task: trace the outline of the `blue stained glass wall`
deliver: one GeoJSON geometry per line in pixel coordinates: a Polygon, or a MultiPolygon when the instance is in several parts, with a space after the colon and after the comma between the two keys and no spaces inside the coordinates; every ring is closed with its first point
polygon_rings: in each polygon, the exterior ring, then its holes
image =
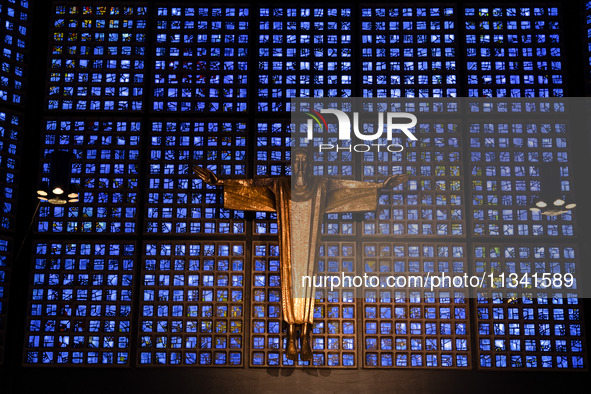
{"type": "Polygon", "coordinates": [[[481,369],[529,369],[533,368],[552,369],[573,369],[584,368],[585,363],[581,300],[576,297],[576,285],[569,288],[563,287],[558,283],[564,279],[558,275],[576,272],[578,252],[573,245],[543,244],[535,243],[534,245],[504,246],[497,244],[477,244],[474,249],[476,273],[501,272],[517,274],[520,283],[518,288],[524,292],[522,297],[518,297],[513,294],[502,294],[489,291],[480,293],[476,301],[478,354],[478,364],[481,369]],[[553,283],[545,290],[538,287],[529,291],[523,281],[524,275],[529,275],[531,284],[535,273],[550,273],[553,283]]]}
{"type": "MultiPolygon", "coordinates": [[[[465,368],[471,366],[470,349],[470,316],[468,302],[468,289],[458,289],[448,288],[431,291],[420,289],[390,288],[384,287],[365,290],[363,309],[364,317],[364,363],[366,367],[426,367],[465,368]]],[[[443,273],[464,272],[467,268],[465,252],[467,246],[460,244],[426,243],[421,245],[413,243],[404,244],[381,241],[374,243],[364,242],[363,264],[365,273],[384,276],[380,279],[385,282],[387,275],[439,275],[443,273]]]]}
{"type": "Polygon", "coordinates": [[[28,0],[5,0],[0,3],[0,31],[3,38],[0,48],[2,55],[0,74],[0,103],[18,104],[23,106],[26,86],[26,74],[31,25],[30,16],[30,5],[28,0]]]}
{"type": "Polygon", "coordinates": [[[483,115],[483,121],[470,124],[468,134],[470,148],[471,212],[473,223],[472,231],[474,236],[517,237],[535,236],[570,237],[576,233],[571,210],[561,215],[550,217],[528,210],[534,199],[541,196],[544,177],[548,178],[548,166],[559,167],[558,177],[545,182],[554,182],[561,193],[570,193],[573,182],[570,142],[566,122],[560,123],[556,113],[557,118],[546,122],[533,120],[529,121],[515,121],[509,124],[497,124],[490,122],[483,115]]]}
{"type": "MultiPolygon", "coordinates": [[[[0,237],[0,354],[3,354],[7,312],[11,268],[14,257],[13,249],[14,245],[14,232],[16,228],[16,217],[18,190],[20,160],[23,126],[23,118],[18,111],[2,110],[0,104],[0,165],[2,169],[0,177],[0,187],[2,191],[0,202],[2,208],[0,222],[0,229],[2,233],[0,237]]],[[[0,364],[3,359],[0,355],[0,364]]]]}
{"type": "Polygon", "coordinates": [[[200,165],[222,176],[237,177],[244,177],[246,172],[246,141],[248,132],[246,119],[235,121],[221,121],[211,118],[198,121],[156,121],[152,123],[150,137],[150,172],[148,176],[147,195],[147,213],[146,232],[156,234],[183,233],[224,234],[244,234],[245,230],[244,214],[239,211],[231,211],[220,207],[222,190],[204,183],[193,174],[193,165],[200,165]]]}
{"type": "Polygon", "coordinates": [[[466,49],[467,62],[468,96],[482,97],[564,97],[563,74],[563,43],[561,37],[559,11],[558,7],[500,7],[492,5],[488,7],[469,7],[465,9],[466,49]]]}
{"type": "MultiPolygon", "coordinates": [[[[286,342],[284,333],[286,328],[282,317],[280,267],[280,251],[276,242],[271,243],[255,242],[253,261],[251,323],[252,328],[251,347],[251,366],[301,366],[354,368],[357,364],[356,356],[357,342],[357,315],[354,296],[351,290],[340,290],[330,291],[323,289],[316,289],[313,317],[314,322],[311,347],[312,345],[313,356],[311,361],[298,360],[294,361],[287,358],[284,352],[286,342]]],[[[351,243],[327,243],[320,244],[318,270],[326,275],[332,271],[354,272],[355,245],[351,243]]]]}
{"type": "Polygon", "coordinates": [[[0,223],[0,365],[3,360],[11,268],[15,257],[14,253],[18,191],[18,184],[20,180],[21,156],[24,127],[24,115],[25,111],[28,71],[28,63],[30,59],[31,33],[31,3],[27,0],[1,0],[0,5],[0,34],[3,38],[0,42],[0,186],[1,192],[0,197],[1,214],[0,223]]]}
{"type": "Polygon", "coordinates": [[[3,170],[0,179],[0,186],[2,193],[0,200],[2,204],[2,217],[0,220],[0,228],[4,230],[15,230],[15,220],[18,191],[19,172],[20,164],[20,155],[23,127],[23,116],[17,112],[8,110],[0,112],[0,164],[3,170]]]}
{"type": "Polygon", "coordinates": [[[294,97],[352,97],[352,12],[352,8],[302,7],[293,8],[283,7],[258,9],[258,23],[257,84],[257,112],[280,112],[289,111],[289,98],[294,97]]]}
{"type": "Polygon", "coordinates": [[[457,34],[456,9],[452,7],[377,7],[361,9],[362,97],[458,97],[457,48],[457,34]]]}
{"type": "MultiPolygon", "coordinates": [[[[72,179],[79,187],[81,201],[65,206],[42,205],[36,219],[24,356],[25,365],[269,367],[313,366],[318,368],[585,369],[581,306],[574,293],[543,292],[519,301],[497,295],[469,300],[464,292],[408,292],[368,290],[358,300],[350,291],[316,292],[312,361],[286,359],[281,306],[276,214],[267,212],[250,213],[224,209],[222,189],[205,184],[193,174],[192,166],[201,165],[223,178],[257,178],[290,174],[290,97],[561,97],[565,94],[562,14],[559,6],[372,5],[368,4],[273,6],[233,5],[186,5],[55,1],[52,6],[39,171],[39,182],[48,176],[48,154],[61,148],[73,152],[72,179]]],[[[372,182],[397,173],[409,173],[409,183],[380,192],[378,211],[360,215],[327,215],[317,264],[321,272],[412,273],[487,271],[502,264],[520,273],[537,270],[568,270],[579,260],[574,219],[570,213],[551,220],[529,211],[526,204],[539,186],[542,163],[557,163],[563,192],[573,188],[570,130],[525,122],[491,129],[484,120],[461,131],[453,117],[443,122],[425,122],[416,127],[417,142],[394,141],[405,145],[404,153],[367,154],[362,167],[353,169],[346,154],[340,156],[338,175],[372,182]],[[532,237],[552,237],[548,247],[533,241],[532,237]],[[382,162],[393,159],[401,165],[385,167],[382,162]],[[509,237],[516,245],[502,246],[509,237]],[[333,234],[346,241],[331,242],[333,234]]],[[[10,231],[14,224],[15,180],[19,174],[18,149],[23,128],[21,74],[25,70],[19,35],[28,35],[27,2],[3,1],[0,16],[13,22],[4,54],[7,60],[0,77],[0,161],[7,174],[0,182],[4,189],[2,229],[10,231]]],[[[0,302],[5,305],[12,239],[3,232],[0,241],[0,302]]],[[[0,314],[0,345],[4,315],[0,314]]]]}
{"type": "Polygon", "coordinates": [[[140,326],[139,364],[222,366],[243,366],[244,352],[244,276],[245,267],[244,242],[174,242],[145,243],[142,271],[140,326]]]}
{"type": "Polygon", "coordinates": [[[51,242],[35,242],[32,289],[27,322],[24,355],[24,364],[91,365],[123,366],[129,364],[129,353],[132,295],[132,289],[134,277],[135,247],[134,243],[118,242],[51,242]]]}
{"type": "Polygon", "coordinates": [[[135,233],[137,218],[141,122],[132,120],[118,121],[96,118],[92,119],[86,118],[74,120],[70,116],[67,120],[46,120],[44,136],[42,142],[43,156],[41,166],[42,181],[48,181],[50,153],[57,150],[66,150],[72,153],[71,176],[72,183],[78,187],[79,201],[63,206],[44,203],[39,210],[37,229],[38,233],[135,233]]]}
{"type": "Polygon", "coordinates": [[[248,110],[249,41],[251,28],[248,8],[223,7],[218,8],[202,7],[167,7],[157,8],[156,36],[154,72],[153,110],[171,112],[181,111],[216,112],[244,112],[248,110]]]}
{"type": "MultiPolygon", "coordinates": [[[[570,193],[572,184],[572,160],[569,134],[576,132],[558,121],[550,125],[538,120],[493,125],[483,116],[482,122],[472,122],[468,131],[470,163],[470,190],[469,207],[472,223],[471,233],[475,237],[510,238],[517,244],[504,246],[497,241],[475,244],[472,253],[473,272],[516,273],[521,278],[524,274],[573,272],[578,257],[572,245],[564,244],[575,236],[575,228],[571,211],[557,217],[547,217],[528,209],[534,198],[540,195],[543,178],[550,174],[544,172],[550,165],[558,169],[559,179],[551,179],[562,193],[570,193]],[[542,246],[534,241],[523,240],[530,236],[554,238],[560,243],[542,246]]],[[[468,95],[482,97],[560,97],[564,96],[563,41],[558,7],[491,7],[465,9],[467,50],[468,95]]],[[[582,318],[580,303],[575,292],[541,290],[518,297],[512,293],[482,293],[476,298],[475,319],[479,359],[474,361],[480,369],[583,368],[582,343],[580,339],[582,318]]]]}
{"type": "Polygon", "coordinates": [[[143,107],[145,77],[146,21],[147,8],[143,6],[100,5],[101,1],[83,4],[67,3],[54,5],[52,21],[48,87],[47,96],[47,110],[97,111],[140,111],[143,107]]]}
{"type": "MultiPolygon", "coordinates": [[[[368,238],[372,236],[393,235],[399,237],[420,236],[461,236],[465,234],[465,206],[463,170],[463,159],[462,142],[465,137],[459,121],[437,122],[421,121],[414,132],[419,141],[412,141],[403,137],[398,137],[391,141],[405,147],[402,152],[391,153],[386,151],[365,153],[363,160],[363,181],[383,181],[385,177],[402,173],[410,174],[409,181],[391,190],[381,189],[377,212],[366,212],[363,224],[364,235],[368,238]]],[[[384,138],[382,144],[387,144],[384,138]]]]}

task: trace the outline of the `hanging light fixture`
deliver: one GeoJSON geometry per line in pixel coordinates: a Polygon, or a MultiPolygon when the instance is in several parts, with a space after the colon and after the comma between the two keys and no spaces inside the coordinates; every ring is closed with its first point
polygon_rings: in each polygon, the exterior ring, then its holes
{"type": "Polygon", "coordinates": [[[70,179],[71,171],[71,164],[72,154],[66,151],[56,150],[51,154],[49,177],[48,181],[43,183],[41,187],[37,191],[37,196],[39,200],[48,202],[55,205],[62,205],[79,201],[79,195],[75,187],[71,183],[70,179]]]}
{"type": "Polygon", "coordinates": [[[557,216],[563,214],[576,207],[576,203],[567,197],[562,190],[560,182],[560,168],[558,164],[545,163],[540,166],[540,185],[541,197],[534,198],[532,205],[529,209],[533,212],[539,212],[543,215],[548,216],[557,216]]]}
{"type": "Polygon", "coordinates": [[[576,203],[569,201],[562,197],[560,197],[555,199],[552,203],[548,203],[540,199],[536,201],[534,206],[530,207],[530,211],[535,212],[541,212],[542,215],[551,216],[557,216],[563,214],[576,207],[576,203]]]}

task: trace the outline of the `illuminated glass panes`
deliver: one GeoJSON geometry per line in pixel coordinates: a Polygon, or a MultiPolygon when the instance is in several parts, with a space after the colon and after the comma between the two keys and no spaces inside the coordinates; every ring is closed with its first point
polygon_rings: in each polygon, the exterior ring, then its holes
{"type": "Polygon", "coordinates": [[[24,78],[24,74],[26,67],[25,57],[28,52],[28,47],[29,43],[28,36],[30,32],[29,17],[29,0],[2,0],[0,3],[0,34],[3,38],[0,45],[0,49],[2,52],[0,74],[0,102],[4,102],[20,104],[23,102],[24,78]]]}
{"type": "MultiPolygon", "coordinates": [[[[280,257],[277,243],[263,243],[255,242],[252,278],[251,345],[251,366],[292,366],[337,367],[354,367],[356,363],[356,316],[353,289],[348,289],[331,291],[323,289],[316,289],[315,304],[313,320],[312,344],[313,356],[312,361],[292,361],[285,356],[287,326],[283,323],[281,299],[280,257]]],[[[331,275],[331,272],[343,271],[348,274],[354,271],[354,244],[346,243],[321,243],[317,271],[322,275],[331,275]]]]}
{"type": "Polygon", "coordinates": [[[291,126],[290,121],[278,121],[261,121],[257,122],[256,146],[257,151],[256,164],[256,176],[269,176],[290,175],[289,170],[291,142],[291,126]]]}
{"type": "Polygon", "coordinates": [[[457,97],[456,40],[456,17],[454,8],[362,8],[361,16],[362,97],[457,97]]]}
{"type": "Polygon", "coordinates": [[[252,352],[250,362],[251,366],[279,366],[293,362],[285,357],[284,352],[286,345],[282,316],[280,266],[279,246],[277,242],[267,243],[253,243],[254,254],[252,272],[251,343],[252,352]]]}
{"type": "Polygon", "coordinates": [[[289,111],[289,99],[293,97],[351,97],[352,93],[352,55],[351,32],[352,17],[350,8],[259,8],[259,18],[257,72],[257,99],[258,111],[289,111]]]}
{"type": "MultiPolygon", "coordinates": [[[[281,120],[265,121],[262,120],[257,122],[256,145],[256,152],[255,173],[257,177],[290,176],[291,125],[289,120],[281,120]]],[[[253,232],[256,234],[277,233],[277,217],[276,213],[261,212],[256,212],[253,232]]]]}
{"type": "Polygon", "coordinates": [[[464,245],[452,245],[373,243],[365,242],[364,247],[364,272],[370,275],[378,275],[381,279],[381,287],[373,288],[366,287],[363,306],[364,344],[364,366],[369,367],[430,367],[461,368],[470,367],[468,293],[466,289],[445,287],[431,291],[427,288],[413,288],[413,283],[420,287],[420,282],[411,282],[410,277],[419,277],[449,275],[462,275],[467,269],[464,245]],[[409,283],[391,281],[398,287],[388,287],[387,276],[406,279],[409,283]]]}
{"type": "Polygon", "coordinates": [[[249,10],[245,8],[204,8],[182,7],[159,7],[157,11],[154,69],[154,89],[153,110],[158,111],[205,111],[242,112],[247,110],[248,94],[248,78],[249,10]]]}
{"type": "Polygon", "coordinates": [[[465,8],[465,16],[468,95],[472,97],[562,97],[564,94],[562,62],[562,39],[560,35],[558,8],[550,7],[499,8],[494,7],[486,8],[465,8]]]}
{"type": "MultiPolygon", "coordinates": [[[[312,337],[313,360],[311,364],[315,366],[338,367],[354,367],[358,364],[356,359],[357,343],[357,314],[353,289],[344,288],[331,290],[318,288],[316,292],[316,300],[314,310],[314,323],[312,337]]],[[[350,242],[324,242],[319,244],[319,257],[316,267],[316,273],[326,276],[341,272],[346,275],[355,273],[356,249],[355,244],[350,242]]]]}
{"type": "Polygon", "coordinates": [[[572,212],[568,211],[560,216],[547,216],[529,210],[536,197],[540,197],[540,181],[544,180],[545,188],[556,186],[564,193],[570,191],[572,183],[572,171],[569,160],[566,125],[555,119],[547,123],[539,122],[523,122],[515,121],[508,125],[496,121],[469,124],[469,129],[471,168],[471,211],[474,235],[503,236],[538,236],[542,235],[561,236],[573,236],[573,221],[572,212]],[[560,166],[559,179],[551,179],[544,172],[547,165],[560,166]]]}
{"type": "Polygon", "coordinates": [[[199,165],[207,168],[222,178],[244,178],[246,171],[246,122],[235,121],[229,122],[222,122],[212,121],[179,122],[175,121],[156,121],[152,123],[150,149],[150,171],[147,188],[147,232],[154,233],[244,233],[244,215],[242,211],[227,210],[222,207],[223,188],[204,184],[193,172],[193,165],[199,165]]]}
{"type": "Polygon", "coordinates": [[[2,207],[2,213],[0,219],[0,228],[4,230],[14,230],[18,175],[17,164],[19,157],[22,127],[22,117],[10,112],[1,112],[0,114],[0,166],[3,170],[0,174],[0,203],[2,207]]]}
{"type": "Polygon", "coordinates": [[[237,366],[243,365],[244,317],[244,243],[206,242],[190,243],[146,243],[144,250],[145,254],[142,272],[139,333],[140,337],[139,352],[139,363],[144,366],[149,364],[184,365],[237,366]]]}
{"type": "Polygon", "coordinates": [[[135,245],[131,243],[94,241],[90,243],[35,242],[33,248],[34,261],[25,338],[25,364],[88,365],[128,365],[133,277],[135,245]]]}
{"type": "Polygon", "coordinates": [[[12,247],[12,241],[5,237],[1,237],[0,240],[0,364],[2,363],[4,350],[5,338],[4,338],[6,327],[6,316],[8,300],[8,289],[10,273],[10,266],[9,266],[11,255],[9,247],[12,247]]]}
{"type": "Polygon", "coordinates": [[[94,6],[69,3],[55,6],[50,39],[50,63],[47,108],[51,110],[117,110],[136,111],[142,109],[144,92],[144,82],[146,27],[146,7],[116,6],[94,6]]]}
{"type": "Polygon", "coordinates": [[[562,285],[556,280],[552,287],[544,289],[541,281],[545,272],[553,279],[558,274],[575,273],[575,265],[580,263],[577,258],[575,248],[571,246],[505,246],[475,245],[475,275],[487,275],[492,274],[496,276],[495,287],[499,287],[502,280],[498,279],[503,272],[506,276],[505,283],[514,283],[523,293],[523,297],[509,290],[504,293],[490,289],[486,291],[479,290],[476,307],[477,313],[476,322],[478,354],[478,365],[480,369],[528,369],[532,368],[575,369],[585,368],[584,333],[581,301],[576,296],[576,290],[562,285]],[[506,277],[511,273],[517,274],[519,285],[506,277]],[[532,289],[533,274],[538,274],[538,285],[532,289]],[[526,274],[529,276],[523,281],[526,274]]]}
{"type": "MultiPolygon", "coordinates": [[[[457,123],[439,123],[421,122],[415,128],[414,134],[419,141],[412,141],[403,136],[395,138],[391,143],[398,143],[406,148],[401,152],[391,153],[385,151],[364,153],[363,163],[364,181],[383,182],[388,176],[400,174],[409,174],[409,181],[393,189],[381,189],[379,193],[378,208],[376,212],[366,212],[363,224],[364,235],[394,235],[398,236],[433,235],[438,236],[447,235],[456,236],[464,234],[464,228],[462,174],[461,131],[457,123]]],[[[386,145],[391,144],[384,140],[379,143],[386,145]]]]}
{"type": "Polygon", "coordinates": [[[72,183],[79,185],[79,201],[62,206],[42,203],[39,213],[38,232],[128,233],[134,233],[136,226],[140,127],[140,123],[132,121],[50,120],[45,123],[46,127],[42,147],[44,154],[42,179],[47,180],[49,172],[49,154],[55,150],[69,150],[74,156],[72,163],[72,183]]]}

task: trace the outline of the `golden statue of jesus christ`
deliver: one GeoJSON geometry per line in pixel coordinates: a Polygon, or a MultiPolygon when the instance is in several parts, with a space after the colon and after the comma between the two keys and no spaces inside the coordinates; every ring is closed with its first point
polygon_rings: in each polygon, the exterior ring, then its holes
{"type": "Polygon", "coordinates": [[[198,166],[193,168],[196,175],[210,185],[223,186],[224,194],[224,207],[228,209],[273,212],[277,213],[281,269],[280,273],[283,319],[288,325],[286,356],[295,361],[298,353],[296,342],[298,331],[296,326],[300,326],[300,357],[305,361],[312,359],[311,338],[310,334],[313,322],[314,304],[314,292],[311,286],[306,287],[302,280],[303,276],[311,277],[317,256],[319,236],[324,213],[372,211],[377,209],[378,189],[396,186],[408,180],[408,174],[389,177],[384,183],[370,183],[310,176],[312,172],[312,161],[308,153],[303,150],[297,149],[292,152],[292,177],[284,176],[253,179],[219,179],[210,171],[198,166]]]}

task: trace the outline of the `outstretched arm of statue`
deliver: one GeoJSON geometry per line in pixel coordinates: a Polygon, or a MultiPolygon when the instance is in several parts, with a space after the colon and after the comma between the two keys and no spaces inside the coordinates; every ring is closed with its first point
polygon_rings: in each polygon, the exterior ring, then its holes
{"type": "Polygon", "coordinates": [[[193,165],[193,171],[201,180],[210,185],[215,186],[223,186],[224,184],[224,180],[222,180],[218,179],[216,175],[211,171],[203,167],[195,165],[194,167],[193,165]]]}
{"type": "Polygon", "coordinates": [[[378,195],[378,190],[384,188],[391,188],[408,181],[409,177],[406,173],[388,177],[383,183],[354,181],[348,180],[330,180],[327,187],[328,193],[326,199],[325,211],[328,213],[349,212],[373,211],[377,209],[378,195]]]}
{"type": "Polygon", "coordinates": [[[200,166],[194,165],[193,172],[204,182],[213,186],[223,186],[224,200],[224,207],[228,209],[256,211],[263,211],[276,212],[276,199],[270,187],[273,185],[273,178],[251,179],[219,179],[214,173],[207,169],[200,166]]]}
{"type": "Polygon", "coordinates": [[[388,178],[381,184],[380,188],[392,188],[397,186],[400,184],[407,182],[409,179],[409,175],[407,174],[400,174],[398,175],[392,176],[388,178]]]}

